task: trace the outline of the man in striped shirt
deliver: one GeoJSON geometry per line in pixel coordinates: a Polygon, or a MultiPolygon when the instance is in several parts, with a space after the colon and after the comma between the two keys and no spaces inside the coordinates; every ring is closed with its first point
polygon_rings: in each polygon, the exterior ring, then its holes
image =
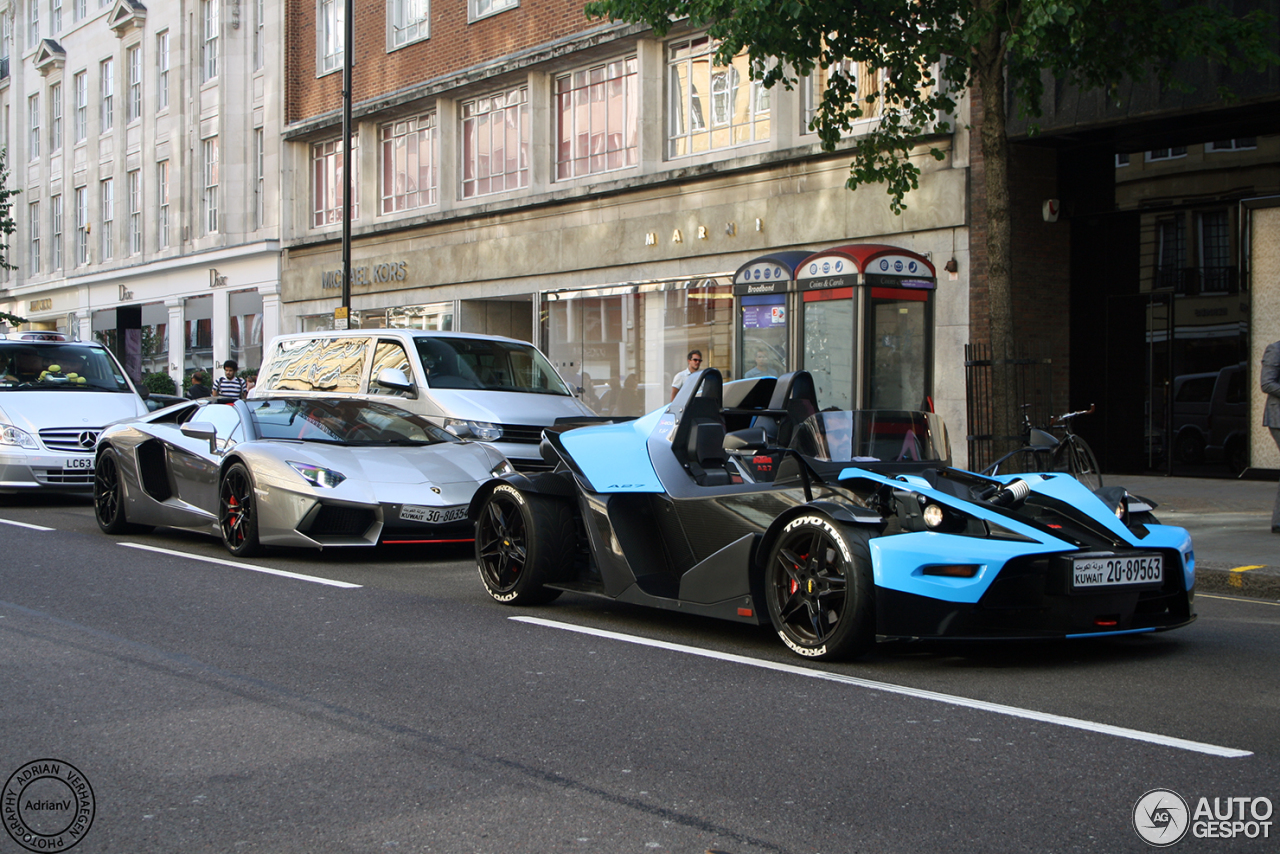
{"type": "Polygon", "coordinates": [[[246,390],[246,381],[235,376],[239,364],[234,360],[228,360],[223,364],[224,376],[217,379],[213,384],[213,399],[229,398],[234,400],[244,397],[246,390]]]}

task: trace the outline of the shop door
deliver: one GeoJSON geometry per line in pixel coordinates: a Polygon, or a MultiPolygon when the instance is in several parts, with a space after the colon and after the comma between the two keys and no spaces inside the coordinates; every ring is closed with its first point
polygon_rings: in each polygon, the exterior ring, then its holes
{"type": "Polygon", "coordinates": [[[867,373],[867,408],[891,410],[924,410],[929,408],[932,360],[930,331],[932,327],[929,296],[930,292],[891,288],[871,288],[867,315],[867,352],[865,362],[867,373]]]}
{"type": "Polygon", "coordinates": [[[854,371],[856,306],[853,298],[854,288],[808,291],[803,294],[803,368],[811,374],[815,383],[819,408],[835,407],[842,410],[855,409],[854,371]]]}

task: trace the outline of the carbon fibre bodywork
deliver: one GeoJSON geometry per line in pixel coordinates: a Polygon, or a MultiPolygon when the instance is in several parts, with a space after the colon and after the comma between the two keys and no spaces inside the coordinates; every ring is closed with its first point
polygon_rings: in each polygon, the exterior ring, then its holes
{"type": "MultiPolygon", "coordinates": [[[[1062,638],[1171,629],[1193,621],[1194,553],[1186,530],[1155,524],[1150,509],[1118,487],[1092,492],[1067,475],[1048,473],[988,477],[950,467],[944,429],[935,415],[883,412],[876,428],[904,449],[899,458],[832,459],[811,441],[825,416],[820,412],[796,426],[788,450],[766,443],[704,456],[692,436],[703,431],[730,446],[763,419],[789,417],[778,399],[761,408],[725,408],[718,373],[709,369],[693,376],[671,405],[634,421],[545,434],[544,455],[557,467],[550,473],[510,475],[481,487],[472,503],[481,575],[492,595],[507,582],[518,592],[518,572],[502,576],[499,561],[486,551],[486,512],[498,519],[491,497],[498,483],[571,509],[575,530],[572,552],[539,572],[538,586],[749,623],[773,623],[783,640],[802,656],[828,657],[820,636],[853,606],[855,569],[865,564],[869,584],[859,603],[878,638],[1062,638]],[[783,630],[803,584],[813,593],[813,645],[783,630]],[[794,544],[797,530],[830,533],[830,555],[846,569],[820,568],[794,544]],[[1099,583],[1083,569],[1125,563],[1160,568],[1159,578],[1099,583]],[[922,423],[932,431],[923,454],[907,451],[903,435],[923,433],[922,423]],[[689,428],[689,419],[712,426],[689,428]]],[[[777,384],[794,381],[789,377],[741,382],[777,384]]]]}

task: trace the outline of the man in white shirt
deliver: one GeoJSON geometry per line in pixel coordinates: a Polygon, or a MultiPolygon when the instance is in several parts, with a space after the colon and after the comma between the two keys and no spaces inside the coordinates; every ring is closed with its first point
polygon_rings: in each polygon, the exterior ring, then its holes
{"type": "Polygon", "coordinates": [[[688,368],[676,374],[672,381],[671,400],[674,400],[685,380],[693,373],[701,370],[702,354],[700,350],[696,349],[690,351],[687,355],[688,368]]]}

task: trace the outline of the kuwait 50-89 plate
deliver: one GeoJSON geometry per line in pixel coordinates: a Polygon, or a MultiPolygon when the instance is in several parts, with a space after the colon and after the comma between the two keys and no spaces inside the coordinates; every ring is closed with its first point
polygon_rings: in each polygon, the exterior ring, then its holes
{"type": "Polygon", "coordinates": [[[1162,557],[1158,554],[1130,554],[1126,555],[1103,555],[1073,559],[1072,576],[1072,586],[1076,589],[1089,589],[1101,587],[1150,584],[1157,585],[1163,582],[1162,557]]]}

